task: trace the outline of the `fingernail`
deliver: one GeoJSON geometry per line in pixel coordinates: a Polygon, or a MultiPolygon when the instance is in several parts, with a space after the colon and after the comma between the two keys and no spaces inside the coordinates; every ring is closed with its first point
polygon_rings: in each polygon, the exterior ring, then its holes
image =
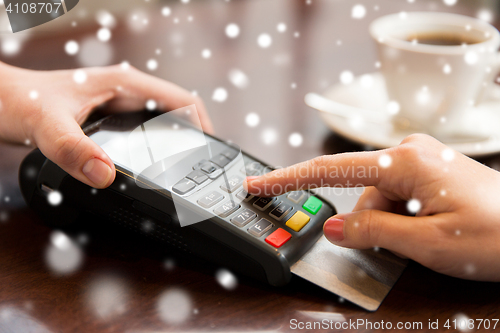
{"type": "Polygon", "coordinates": [[[111,176],[111,168],[105,163],[101,159],[94,158],[88,161],[87,161],[82,170],[83,172],[90,180],[92,182],[99,187],[105,186],[109,180],[111,176]]]}
{"type": "Polygon", "coordinates": [[[338,242],[343,240],[344,238],[343,229],[344,223],[344,219],[339,218],[335,217],[332,217],[326,221],[323,227],[324,233],[326,238],[331,242],[338,242]]]}

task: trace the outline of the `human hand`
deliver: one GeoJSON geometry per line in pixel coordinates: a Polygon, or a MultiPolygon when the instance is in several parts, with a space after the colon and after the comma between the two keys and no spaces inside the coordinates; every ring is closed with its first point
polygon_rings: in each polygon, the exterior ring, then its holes
{"type": "Polygon", "coordinates": [[[336,245],[358,249],[366,249],[376,247],[385,248],[399,255],[408,257],[435,271],[460,278],[500,282],[500,173],[452,150],[438,141],[426,135],[416,134],[408,137],[398,147],[372,152],[350,153],[319,157],[284,169],[276,170],[260,177],[248,177],[245,185],[250,193],[262,196],[275,196],[291,190],[322,186],[354,186],[359,184],[367,186],[352,213],[337,215],[327,220],[324,226],[325,237],[336,245]],[[408,216],[408,209],[417,215],[408,216]],[[360,168],[365,169],[364,177],[360,168]],[[358,172],[352,173],[352,168],[358,172]]]}
{"type": "Polygon", "coordinates": [[[99,68],[89,68],[81,70],[43,71],[25,70],[0,63],[0,140],[16,143],[26,143],[39,147],[43,154],[75,178],[95,188],[103,188],[109,186],[115,178],[115,167],[111,160],[101,148],[85,135],[79,125],[85,121],[94,108],[106,102],[112,112],[133,111],[143,109],[147,100],[152,99],[156,101],[159,110],[172,110],[192,104],[196,105],[204,131],[210,133],[214,131],[202,101],[187,91],[173,84],[141,72],[129,66],[114,66],[99,68]]]}

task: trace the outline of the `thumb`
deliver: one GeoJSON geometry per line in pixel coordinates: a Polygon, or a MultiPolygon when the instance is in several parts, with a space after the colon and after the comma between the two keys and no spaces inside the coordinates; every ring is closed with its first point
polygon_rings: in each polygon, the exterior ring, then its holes
{"type": "Polygon", "coordinates": [[[113,181],[115,177],[115,168],[113,163],[101,147],[100,147],[87,136],[73,118],[68,116],[63,118],[49,117],[43,119],[40,125],[35,131],[33,136],[36,144],[44,155],[59,166],[65,171],[78,180],[90,186],[97,188],[104,188],[110,185],[113,181]]]}
{"type": "Polygon", "coordinates": [[[433,229],[435,224],[432,222],[433,216],[416,217],[400,215],[377,210],[364,210],[345,214],[335,215],[326,221],[323,228],[325,236],[330,242],[340,246],[357,249],[366,249],[376,247],[383,248],[413,259],[423,252],[422,249],[431,248],[428,244],[436,233],[433,229]]]}

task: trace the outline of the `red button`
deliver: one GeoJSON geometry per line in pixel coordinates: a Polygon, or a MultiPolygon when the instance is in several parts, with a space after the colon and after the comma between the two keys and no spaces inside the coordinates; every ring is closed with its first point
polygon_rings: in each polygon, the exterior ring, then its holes
{"type": "Polygon", "coordinates": [[[277,248],[281,247],[284,244],[292,237],[290,233],[281,228],[279,228],[266,238],[265,241],[269,244],[277,248]]]}

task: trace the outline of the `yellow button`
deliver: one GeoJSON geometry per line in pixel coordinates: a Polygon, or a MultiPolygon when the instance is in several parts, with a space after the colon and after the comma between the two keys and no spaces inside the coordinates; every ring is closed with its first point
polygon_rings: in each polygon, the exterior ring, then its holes
{"type": "Polygon", "coordinates": [[[308,216],[304,213],[300,211],[297,211],[286,223],[286,225],[293,230],[297,232],[301,230],[310,220],[310,217],[308,216]]]}

